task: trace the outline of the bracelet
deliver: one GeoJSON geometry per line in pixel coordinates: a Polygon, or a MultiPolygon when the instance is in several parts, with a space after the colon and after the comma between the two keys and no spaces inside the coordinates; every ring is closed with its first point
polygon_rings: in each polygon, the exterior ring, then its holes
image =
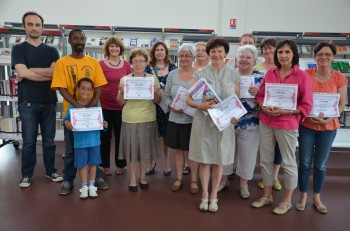
{"type": "Polygon", "coordinates": [[[293,111],[291,109],[289,115],[293,115],[293,111]]]}

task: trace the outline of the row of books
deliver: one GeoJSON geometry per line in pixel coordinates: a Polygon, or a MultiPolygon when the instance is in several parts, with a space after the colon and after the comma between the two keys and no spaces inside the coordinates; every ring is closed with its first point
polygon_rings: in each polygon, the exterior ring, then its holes
{"type": "MultiPolygon", "coordinates": [[[[41,36],[41,38],[42,42],[51,45],[58,45],[60,41],[60,37],[50,36],[41,36]]],[[[17,35],[19,36],[10,36],[9,41],[10,44],[20,43],[25,41],[26,37],[27,36],[21,35],[17,35]]]]}
{"type": "Polygon", "coordinates": [[[0,95],[9,96],[16,96],[18,93],[18,82],[15,77],[10,77],[9,80],[0,80],[0,95]]]}
{"type": "MultiPolygon", "coordinates": [[[[125,47],[146,47],[144,48],[152,47],[152,45],[156,42],[160,40],[160,38],[144,39],[146,38],[122,38],[125,47]]],[[[88,46],[101,46],[106,43],[107,37],[101,37],[97,38],[87,37],[86,44],[88,46]]],[[[167,39],[164,41],[168,47],[173,48],[178,48],[180,43],[179,39],[173,38],[169,38],[171,39],[167,39]]]]}
{"type": "Polygon", "coordinates": [[[350,73],[350,66],[348,61],[333,61],[331,65],[334,70],[337,70],[343,73],[350,73]]]}
{"type": "MultiPolygon", "coordinates": [[[[22,126],[21,122],[20,117],[7,117],[3,116],[1,117],[0,118],[0,132],[13,133],[18,133],[22,132],[21,128],[22,126]]],[[[56,130],[63,130],[63,126],[61,120],[62,119],[56,119],[56,130]]],[[[40,124],[39,126],[39,132],[40,130],[40,124]]]]}

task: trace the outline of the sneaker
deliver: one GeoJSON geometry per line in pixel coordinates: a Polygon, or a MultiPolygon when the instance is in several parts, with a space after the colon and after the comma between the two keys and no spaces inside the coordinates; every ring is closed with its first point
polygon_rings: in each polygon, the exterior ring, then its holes
{"type": "Polygon", "coordinates": [[[249,189],[247,185],[243,185],[245,186],[240,186],[240,194],[243,199],[248,199],[250,196],[249,189]]]}
{"type": "Polygon", "coordinates": [[[79,197],[80,199],[84,199],[88,198],[89,194],[88,192],[89,190],[87,186],[82,187],[79,191],[80,191],[80,196],[79,197]]]}
{"type": "Polygon", "coordinates": [[[22,178],[19,184],[19,187],[24,188],[26,188],[30,186],[31,182],[31,178],[27,177],[22,177],[22,178]]]}
{"type": "Polygon", "coordinates": [[[96,178],[95,185],[96,187],[100,189],[105,190],[109,188],[109,187],[108,183],[103,180],[102,178],[98,178],[97,180],[96,178]]]}
{"type": "Polygon", "coordinates": [[[94,198],[96,198],[98,196],[97,191],[97,187],[91,185],[91,186],[88,187],[89,193],[88,192],[89,196],[89,197],[94,198]]]}
{"type": "Polygon", "coordinates": [[[59,192],[60,195],[68,195],[70,193],[74,186],[73,182],[63,181],[62,185],[59,192]]]}
{"type": "Polygon", "coordinates": [[[50,179],[54,182],[59,182],[63,181],[63,177],[61,176],[57,173],[53,173],[53,175],[52,173],[50,177],[50,175],[45,175],[46,177],[50,179]]]}

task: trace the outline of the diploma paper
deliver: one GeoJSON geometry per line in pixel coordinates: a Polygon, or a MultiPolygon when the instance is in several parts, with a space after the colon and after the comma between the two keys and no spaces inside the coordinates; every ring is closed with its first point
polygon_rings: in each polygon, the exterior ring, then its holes
{"type": "Polygon", "coordinates": [[[307,117],[318,117],[321,112],[324,114],[323,117],[339,117],[340,115],[339,110],[339,106],[340,94],[336,93],[337,94],[325,93],[313,93],[313,107],[311,112],[309,116],[307,117]]]}
{"type": "Polygon", "coordinates": [[[148,100],[153,100],[154,98],[154,78],[136,77],[124,77],[124,99],[148,100]]]}
{"type": "Polygon", "coordinates": [[[184,113],[185,113],[193,117],[197,109],[191,107],[186,104],[186,100],[188,93],[186,89],[182,87],[180,87],[176,95],[174,100],[171,105],[173,107],[177,109],[182,109],[184,113]]]}
{"type": "Polygon", "coordinates": [[[73,127],[73,131],[83,131],[102,130],[103,128],[103,120],[102,111],[101,107],[97,107],[95,108],[80,108],[70,109],[70,111],[71,123],[73,127]]]}
{"type": "Polygon", "coordinates": [[[268,106],[279,107],[283,109],[292,110],[296,110],[297,102],[298,85],[296,84],[284,84],[266,83],[265,88],[265,95],[264,99],[263,106],[268,106]]]}
{"type": "Polygon", "coordinates": [[[251,95],[248,91],[250,87],[254,87],[254,76],[241,76],[240,87],[240,98],[255,98],[255,96],[251,95]]]}
{"type": "Polygon", "coordinates": [[[213,109],[209,109],[208,111],[214,123],[220,131],[224,130],[226,128],[230,125],[231,125],[231,118],[234,117],[238,120],[240,118],[248,112],[246,110],[238,98],[235,94],[228,97],[224,100],[218,104],[213,109]]]}

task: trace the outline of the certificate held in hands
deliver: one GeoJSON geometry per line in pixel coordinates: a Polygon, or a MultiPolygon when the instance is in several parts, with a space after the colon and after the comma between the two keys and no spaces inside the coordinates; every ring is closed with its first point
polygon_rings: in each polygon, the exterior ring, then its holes
{"type": "Polygon", "coordinates": [[[101,107],[97,107],[95,108],[80,108],[70,109],[70,111],[71,123],[73,127],[73,131],[86,131],[99,130],[103,130],[103,120],[102,111],[101,107]]]}
{"type": "Polygon", "coordinates": [[[266,83],[265,88],[265,95],[263,105],[264,106],[281,107],[279,108],[290,110],[296,110],[297,103],[298,85],[296,84],[284,84],[270,83],[266,83]]]}
{"type": "Polygon", "coordinates": [[[241,117],[247,113],[246,109],[244,107],[238,97],[235,94],[228,97],[215,106],[215,108],[211,109],[208,110],[209,113],[214,123],[220,131],[224,130],[226,128],[230,125],[231,125],[231,118],[234,117],[237,119],[241,118],[241,117]]]}
{"type": "Polygon", "coordinates": [[[191,107],[186,104],[186,98],[188,94],[187,90],[185,88],[181,87],[179,87],[179,89],[176,95],[174,100],[171,105],[173,107],[177,109],[182,109],[184,113],[185,113],[193,117],[197,109],[191,107]]]}
{"type": "Polygon", "coordinates": [[[309,116],[307,117],[318,117],[322,112],[324,118],[329,117],[339,117],[340,115],[339,110],[339,106],[340,94],[338,93],[315,93],[317,92],[313,93],[313,107],[311,112],[309,116]]]}
{"type": "Polygon", "coordinates": [[[153,100],[154,98],[154,78],[136,77],[124,77],[124,99],[146,100],[153,100]]]}

